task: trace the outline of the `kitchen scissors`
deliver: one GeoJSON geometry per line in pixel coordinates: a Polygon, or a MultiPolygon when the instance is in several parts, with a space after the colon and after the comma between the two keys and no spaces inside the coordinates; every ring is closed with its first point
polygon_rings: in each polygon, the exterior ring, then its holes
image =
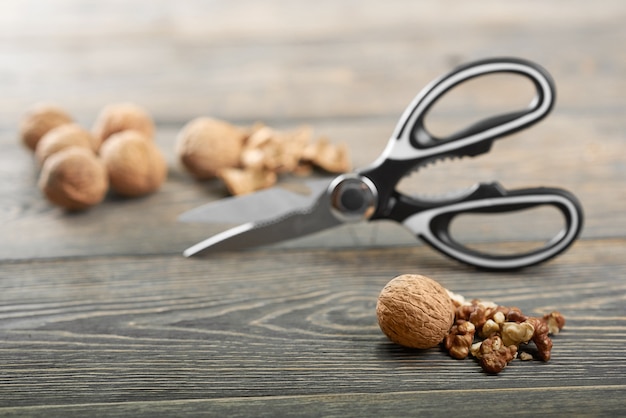
{"type": "Polygon", "coordinates": [[[282,241],[321,231],[347,222],[370,221],[386,219],[398,222],[435,249],[454,259],[479,268],[495,270],[511,270],[541,263],[565,251],[579,235],[583,222],[583,209],[575,196],[563,189],[542,187],[507,190],[498,183],[479,183],[459,193],[434,199],[406,195],[396,191],[396,186],[403,177],[433,161],[454,157],[474,156],[488,152],[495,140],[535,124],[546,116],[553,107],[555,96],[554,82],[546,70],[530,61],[514,58],[497,58],[477,61],[460,66],[426,86],[414,99],[403,113],[383,153],[371,166],[329,179],[307,182],[308,193],[301,193],[278,187],[243,196],[226,198],[194,209],[181,215],[180,220],[188,222],[235,223],[239,225],[209,238],[187,249],[183,255],[188,256],[204,252],[235,250],[282,241]],[[535,88],[535,96],[527,108],[487,118],[446,137],[435,136],[425,127],[425,119],[432,107],[452,88],[473,78],[493,73],[504,73],[527,78],[535,88]],[[562,229],[539,248],[516,254],[492,254],[467,247],[452,236],[450,225],[459,214],[512,212],[546,205],[556,208],[564,220],[562,229]]]}

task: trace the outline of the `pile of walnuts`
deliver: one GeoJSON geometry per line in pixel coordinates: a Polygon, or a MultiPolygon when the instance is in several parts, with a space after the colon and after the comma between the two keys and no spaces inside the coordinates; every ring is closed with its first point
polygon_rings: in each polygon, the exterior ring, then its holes
{"type": "Polygon", "coordinates": [[[453,358],[460,359],[472,356],[478,360],[481,366],[486,372],[495,374],[500,372],[514,359],[518,357],[522,360],[533,360],[532,350],[540,360],[547,361],[551,358],[552,341],[550,335],[557,335],[565,324],[565,319],[561,313],[554,311],[541,317],[528,317],[519,308],[498,305],[492,302],[484,302],[479,300],[465,301],[463,297],[450,292],[451,298],[455,307],[455,321],[445,338],[443,344],[445,348],[453,358]],[[534,343],[534,349],[529,343],[534,343]]]}
{"type": "MultiPolygon", "coordinates": [[[[155,125],[151,116],[144,108],[132,103],[119,103],[106,106],[98,115],[90,131],[78,125],[64,109],[52,104],[37,104],[25,114],[20,125],[20,135],[23,143],[34,152],[41,170],[38,184],[45,196],[53,203],[70,211],[83,210],[100,203],[105,197],[109,189],[124,197],[142,196],[157,191],[166,179],[168,170],[165,158],[154,142],[155,125]]],[[[241,128],[222,120],[205,117],[199,117],[190,121],[181,129],[176,140],[176,153],[181,164],[198,180],[217,178],[222,180],[231,194],[236,195],[248,193],[274,185],[282,172],[308,176],[315,166],[333,174],[350,171],[351,165],[346,144],[333,145],[325,137],[312,141],[312,130],[306,126],[291,132],[282,132],[259,123],[249,128],[241,128]]]]}
{"type": "Polygon", "coordinates": [[[249,128],[241,128],[225,121],[207,117],[199,117],[187,123],[178,134],[176,146],[176,153],[180,161],[193,177],[199,180],[218,178],[222,180],[231,194],[239,195],[270,187],[276,183],[279,175],[285,173],[300,175],[309,175],[315,166],[331,173],[341,173],[351,170],[351,165],[346,144],[333,145],[324,137],[313,141],[312,131],[308,126],[289,132],[280,131],[260,123],[256,124],[249,128]]]}
{"type": "Polygon", "coordinates": [[[462,359],[472,356],[477,359],[485,372],[495,374],[501,372],[513,359],[530,360],[534,358],[533,353],[541,360],[546,361],[550,360],[552,345],[551,334],[558,334],[565,324],[565,319],[557,310],[542,317],[530,317],[523,314],[519,308],[502,306],[493,303],[476,300],[468,302],[461,296],[451,292],[432,279],[422,275],[404,274],[394,278],[383,288],[378,297],[376,309],[379,326],[383,332],[391,341],[410,348],[427,349],[441,344],[453,358],[462,359]]]}
{"type": "Polygon", "coordinates": [[[64,109],[52,104],[37,104],[25,114],[20,124],[20,135],[24,144],[35,153],[36,159],[41,169],[38,184],[45,196],[53,203],[71,211],[83,210],[102,202],[110,188],[119,195],[129,197],[143,196],[159,189],[167,175],[167,166],[165,158],[154,142],[155,127],[152,119],[146,110],[132,103],[119,103],[103,107],[90,131],[78,125],[64,109]]]}

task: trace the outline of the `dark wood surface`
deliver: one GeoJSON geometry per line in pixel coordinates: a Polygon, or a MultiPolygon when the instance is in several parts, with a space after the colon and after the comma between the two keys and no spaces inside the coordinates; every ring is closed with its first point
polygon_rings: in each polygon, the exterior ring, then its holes
{"type": "MultiPolygon", "coordinates": [[[[459,414],[616,416],[626,414],[626,216],[626,101],[625,2],[616,0],[593,3],[580,0],[523,2],[319,1],[310,4],[286,1],[120,1],[84,3],[77,0],[4,1],[0,6],[0,389],[0,416],[168,416],[190,414],[224,416],[410,416],[459,414]],[[176,134],[187,121],[202,114],[244,125],[260,120],[283,130],[306,123],[335,142],[347,142],[355,167],[369,164],[382,150],[403,108],[426,83],[463,61],[502,55],[529,58],[546,67],[556,80],[559,100],[551,116],[531,129],[497,142],[490,153],[477,158],[440,163],[410,176],[401,186],[409,191],[434,193],[466,187],[477,181],[498,180],[508,188],[544,185],[571,189],[583,202],[587,221],[580,240],[562,256],[542,265],[511,273],[483,273],[446,259],[392,223],[351,225],[279,245],[199,259],[184,259],[182,250],[222,228],[176,223],[179,213],[225,195],[218,181],[195,182],[180,167],[173,152],[176,134]],[[35,186],[38,174],[32,155],[18,142],[17,125],[26,108],[39,101],[57,102],[88,128],[104,104],[133,100],[149,109],[157,123],[157,141],[169,161],[169,179],[157,194],[131,201],[109,196],[104,203],[82,214],[67,214],[47,203],[35,186]],[[377,328],[375,308],[377,294],[391,278],[400,273],[425,273],[465,297],[492,300],[538,315],[557,309],[567,317],[566,329],[554,339],[553,357],[548,363],[515,361],[498,376],[485,375],[473,360],[455,361],[438,348],[418,352],[392,345],[377,328]]],[[[507,103],[524,90],[506,80],[468,90],[439,115],[438,125],[445,127],[507,103]]],[[[524,217],[509,217],[499,237],[515,247],[535,238],[524,217]]]]}

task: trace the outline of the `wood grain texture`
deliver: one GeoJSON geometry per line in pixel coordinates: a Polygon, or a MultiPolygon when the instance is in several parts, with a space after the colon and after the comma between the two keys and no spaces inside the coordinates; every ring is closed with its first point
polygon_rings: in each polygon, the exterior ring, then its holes
{"type": "MultiPolygon", "coordinates": [[[[118,0],[86,3],[78,0],[4,0],[0,12],[0,416],[180,416],[419,416],[504,414],[526,416],[617,416],[626,414],[626,295],[626,154],[625,3],[621,0],[604,0],[601,7],[587,1],[466,2],[320,0],[313,3],[287,1],[118,0]],[[451,262],[391,223],[355,224],[276,246],[198,259],[183,259],[181,250],[226,226],[179,224],[175,218],[184,211],[226,195],[219,181],[194,182],[179,165],[174,154],[175,136],[186,122],[199,115],[219,117],[244,126],[260,120],[284,130],[309,123],[317,133],[348,144],[356,168],[370,164],[381,152],[405,106],[426,83],[464,61],[501,55],[525,57],[544,65],[556,80],[558,95],[554,112],[537,126],[497,142],[488,155],[436,164],[405,178],[400,187],[408,193],[441,193],[496,179],[508,188],[551,186],[572,190],[584,204],[586,219],[581,240],[561,256],[541,266],[511,273],[485,273],[451,262]],[[134,101],[148,108],[155,118],[158,144],[168,158],[169,176],[160,193],[134,200],[109,195],[102,205],[80,214],[67,214],[47,203],[36,188],[38,172],[31,154],[19,143],[17,129],[21,115],[37,101],[52,101],[66,108],[82,126],[90,127],[101,107],[112,102],[134,101]],[[389,280],[400,273],[425,273],[465,297],[492,300],[538,315],[558,308],[568,320],[565,330],[555,338],[551,362],[514,362],[498,377],[485,375],[473,360],[456,361],[438,348],[421,352],[391,345],[377,327],[374,307],[378,293],[389,280]]],[[[460,93],[434,120],[443,130],[506,106],[528,93],[522,86],[495,80],[460,93]]],[[[519,248],[534,240],[545,224],[514,216],[499,231],[483,226],[467,229],[470,238],[482,244],[503,239],[506,247],[519,248]]]]}
{"type": "MultiPolygon", "coordinates": [[[[345,393],[370,393],[450,391],[462,393],[469,389],[516,389],[529,397],[541,387],[564,391],[569,387],[618,385],[613,389],[622,390],[626,364],[623,347],[626,327],[624,307],[626,245],[605,240],[579,242],[565,258],[521,273],[483,274],[449,264],[424,248],[327,251],[258,251],[226,255],[214,260],[186,260],[179,257],[112,257],[54,261],[13,262],[4,265],[0,286],[5,303],[0,314],[1,359],[0,404],[13,408],[24,406],[154,401],[204,399],[231,399],[236,406],[242,397],[286,396],[291,397],[345,393]],[[566,329],[554,339],[553,359],[548,363],[515,361],[497,378],[483,374],[474,360],[457,361],[438,349],[421,351],[404,349],[389,342],[377,327],[374,307],[377,295],[387,281],[399,273],[417,271],[430,275],[457,293],[517,306],[535,316],[558,308],[567,319],[566,329]]],[[[603,408],[601,400],[610,400],[611,390],[597,397],[592,407],[603,408]]]]}

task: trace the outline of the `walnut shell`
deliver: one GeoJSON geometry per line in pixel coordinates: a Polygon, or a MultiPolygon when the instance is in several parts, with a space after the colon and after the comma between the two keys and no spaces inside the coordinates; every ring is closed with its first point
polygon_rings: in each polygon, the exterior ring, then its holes
{"type": "Polygon", "coordinates": [[[39,180],[39,187],[48,199],[53,203],[69,210],[82,210],[100,203],[105,197],[108,187],[108,178],[104,165],[94,152],[86,148],[72,146],[64,149],[48,157],[43,165],[39,180]]]}
{"type": "Polygon", "coordinates": [[[273,186],[277,181],[277,176],[275,172],[267,170],[247,169],[230,168],[221,170],[218,174],[225,184],[231,195],[241,195],[250,193],[273,186]]]}
{"type": "Polygon", "coordinates": [[[340,144],[336,145],[331,143],[326,137],[321,137],[315,142],[308,145],[304,151],[302,156],[304,160],[309,161],[318,167],[330,173],[343,173],[351,170],[352,166],[349,155],[349,151],[346,144],[340,144]]]}
{"type": "Polygon", "coordinates": [[[205,117],[199,117],[187,123],[178,134],[176,148],[177,156],[186,169],[198,180],[208,179],[216,177],[221,170],[239,166],[241,153],[246,136],[246,131],[224,121],[205,117]]]}
{"type": "Polygon", "coordinates": [[[56,127],[47,132],[38,143],[36,149],[35,154],[38,161],[41,165],[51,155],[63,149],[73,146],[77,146],[89,149],[95,152],[96,148],[95,139],[91,133],[74,123],[68,123],[56,127]]]}
{"type": "Polygon", "coordinates": [[[167,177],[167,164],[163,155],[156,145],[141,132],[132,130],[128,130],[111,135],[100,148],[100,155],[108,171],[110,186],[116,193],[128,197],[134,197],[148,194],[158,190],[167,177]]]}
{"type": "Polygon", "coordinates": [[[434,347],[444,339],[453,324],[454,318],[454,306],[445,288],[435,281],[425,276],[406,274],[392,279],[382,290],[378,298],[376,310],[380,328],[391,341],[407,347],[422,349],[434,347]]]}
{"type": "Polygon", "coordinates": [[[64,110],[56,105],[41,103],[32,107],[23,117],[20,124],[20,136],[24,144],[30,149],[34,151],[39,141],[47,132],[56,127],[73,121],[71,116],[64,110]]]}
{"type": "Polygon", "coordinates": [[[94,123],[92,131],[99,145],[103,143],[113,134],[127,130],[136,130],[142,132],[148,139],[153,139],[155,130],[154,122],[148,111],[137,104],[126,102],[107,105],[101,110],[94,123]]]}

